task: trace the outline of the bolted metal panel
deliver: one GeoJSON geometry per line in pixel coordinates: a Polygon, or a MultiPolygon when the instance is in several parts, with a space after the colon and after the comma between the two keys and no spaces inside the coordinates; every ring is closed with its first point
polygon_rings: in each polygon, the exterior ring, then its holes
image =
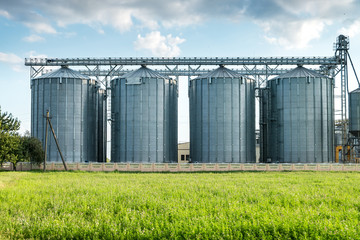
{"type": "Polygon", "coordinates": [[[354,135],[356,137],[360,137],[360,88],[357,89],[349,93],[349,129],[350,133],[354,135]]]}
{"type": "Polygon", "coordinates": [[[235,72],[221,66],[221,67],[211,72],[190,81],[189,86],[190,129],[190,156],[192,162],[200,162],[219,163],[223,162],[232,163],[236,163],[255,162],[255,93],[254,88],[255,84],[253,80],[241,76],[235,72]]]}
{"type": "Polygon", "coordinates": [[[177,81],[163,76],[143,66],[139,69],[133,72],[124,75],[120,78],[115,79],[111,81],[111,112],[112,116],[111,135],[111,160],[114,162],[139,162],[164,163],[177,162],[177,108],[178,88],[177,81]]]}
{"type": "MultiPolygon", "coordinates": [[[[97,108],[95,102],[98,89],[97,82],[66,67],[62,67],[61,69],[31,80],[31,132],[32,136],[39,138],[43,144],[45,143],[46,111],[50,112],[51,121],[58,139],[60,147],[66,162],[94,162],[98,161],[97,136],[97,108]]],[[[49,139],[47,149],[48,154],[47,158],[49,162],[57,162],[61,161],[55,142],[50,131],[47,135],[49,139]]]]}
{"type": "Polygon", "coordinates": [[[271,80],[267,84],[268,94],[265,94],[267,90],[262,90],[264,97],[261,102],[262,106],[262,114],[261,118],[266,127],[263,136],[267,136],[262,147],[262,161],[286,163],[321,163],[334,161],[334,125],[333,80],[317,73],[302,67],[298,67],[288,73],[271,80]]]}

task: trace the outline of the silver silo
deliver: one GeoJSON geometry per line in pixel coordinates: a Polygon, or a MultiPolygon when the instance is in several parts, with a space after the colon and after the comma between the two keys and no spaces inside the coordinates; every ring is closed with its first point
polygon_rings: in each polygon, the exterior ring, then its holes
{"type": "Polygon", "coordinates": [[[359,88],[355,90],[349,93],[349,132],[353,135],[358,138],[360,138],[360,88],[359,88]]]}
{"type": "Polygon", "coordinates": [[[236,163],[255,162],[255,94],[254,90],[255,84],[254,80],[242,76],[237,73],[222,66],[217,69],[190,81],[189,87],[190,127],[190,157],[192,162],[215,163],[236,163]]]}
{"type": "MultiPolygon", "coordinates": [[[[94,162],[98,161],[97,147],[97,141],[105,141],[102,139],[97,139],[97,126],[96,97],[99,86],[96,81],[91,79],[72,70],[65,66],[57,70],[31,80],[31,132],[32,136],[37,137],[45,144],[46,110],[50,112],[51,121],[58,139],[60,147],[66,162],[94,162]]],[[[56,162],[61,161],[55,142],[49,129],[47,151],[48,153],[47,160],[51,162],[56,162]]]]}
{"type": "Polygon", "coordinates": [[[309,69],[300,66],[287,73],[279,76],[267,82],[267,88],[262,90],[262,117],[261,124],[266,131],[261,135],[267,137],[263,139],[262,153],[262,161],[266,162],[293,163],[322,163],[334,161],[334,80],[309,69]]]}
{"type": "Polygon", "coordinates": [[[111,81],[111,113],[112,117],[111,134],[111,162],[143,162],[156,163],[177,162],[177,96],[178,86],[176,81],[163,76],[156,72],[149,69],[144,65],[140,69],[126,74],[121,77],[111,81]]]}

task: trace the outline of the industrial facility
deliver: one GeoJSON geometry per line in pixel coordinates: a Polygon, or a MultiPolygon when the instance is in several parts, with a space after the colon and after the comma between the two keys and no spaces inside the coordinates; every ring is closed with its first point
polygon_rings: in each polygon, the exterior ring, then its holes
{"type": "Polygon", "coordinates": [[[111,142],[111,162],[138,163],[171,163],[178,162],[178,87],[179,77],[187,77],[190,120],[190,156],[184,155],[184,160],[194,163],[308,163],[359,162],[360,114],[360,88],[348,93],[348,66],[351,66],[358,81],[349,52],[349,39],[341,34],[335,43],[335,55],[330,57],[298,57],[236,58],[107,58],[101,59],[83,58],[40,58],[25,59],[25,65],[30,66],[32,102],[31,117],[31,134],[42,141],[47,150],[47,162],[60,162],[59,151],[63,153],[66,162],[106,162],[107,142],[111,142]],[[48,111],[56,137],[47,140],[46,115],[48,111]],[[255,158],[255,134],[260,130],[260,159],[255,158]],[[336,107],[335,87],[340,90],[340,106],[336,107]],[[46,73],[48,67],[62,67],[58,70],[46,73]],[[111,129],[111,134],[107,134],[107,129],[111,129]],[[55,146],[57,138],[59,147],[55,146]]]}

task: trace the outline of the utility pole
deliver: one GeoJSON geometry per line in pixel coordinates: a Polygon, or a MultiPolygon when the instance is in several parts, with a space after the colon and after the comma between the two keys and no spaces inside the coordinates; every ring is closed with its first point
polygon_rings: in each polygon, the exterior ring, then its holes
{"type": "Polygon", "coordinates": [[[47,143],[47,135],[48,125],[49,125],[53,135],[55,142],[57,146],[58,151],[62,160],[64,167],[66,171],[68,170],[63,156],[61,151],[60,148],[55,132],[51,123],[50,117],[49,115],[49,111],[47,111],[46,116],[46,129],[45,150],[44,167],[44,172],[46,169],[46,161],[47,143]]]}
{"type": "Polygon", "coordinates": [[[45,118],[46,116],[46,124],[45,139],[45,149],[44,154],[45,154],[44,158],[44,162],[43,171],[46,171],[46,164],[47,152],[47,148],[48,132],[48,119],[50,118],[49,115],[49,111],[47,111],[45,118]]]}

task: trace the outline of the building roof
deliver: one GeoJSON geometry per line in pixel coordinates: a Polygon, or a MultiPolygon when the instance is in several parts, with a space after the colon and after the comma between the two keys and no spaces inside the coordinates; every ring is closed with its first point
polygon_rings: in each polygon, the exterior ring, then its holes
{"type": "Polygon", "coordinates": [[[239,78],[243,76],[234,71],[224,67],[225,66],[220,66],[220,67],[208,73],[202,75],[197,78],[194,79],[212,78],[239,78]]]}
{"type": "Polygon", "coordinates": [[[356,89],[349,93],[360,93],[360,88],[358,88],[356,89]]]}
{"type": "Polygon", "coordinates": [[[34,79],[39,79],[56,78],[66,78],[85,79],[90,79],[89,77],[81,74],[65,66],[62,66],[61,68],[55,71],[53,71],[43,75],[36,78],[34,79]]]}
{"type": "Polygon", "coordinates": [[[141,84],[141,79],[144,78],[155,78],[159,79],[159,78],[163,79],[168,78],[161,74],[146,67],[147,66],[143,66],[138,69],[134,71],[130,72],[127,73],[120,77],[120,79],[126,79],[126,83],[129,84],[141,84]]]}
{"type": "Polygon", "coordinates": [[[318,73],[318,72],[302,67],[303,66],[298,66],[298,67],[288,72],[278,76],[273,79],[277,79],[288,78],[305,77],[310,77],[323,78],[327,78],[326,76],[318,73]]]}
{"type": "Polygon", "coordinates": [[[150,69],[145,66],[143,66],[138,69],[134,71],[130,72],[127,73],[120,77],[123,78],[168,78],[159,73],[150,69]]]}

